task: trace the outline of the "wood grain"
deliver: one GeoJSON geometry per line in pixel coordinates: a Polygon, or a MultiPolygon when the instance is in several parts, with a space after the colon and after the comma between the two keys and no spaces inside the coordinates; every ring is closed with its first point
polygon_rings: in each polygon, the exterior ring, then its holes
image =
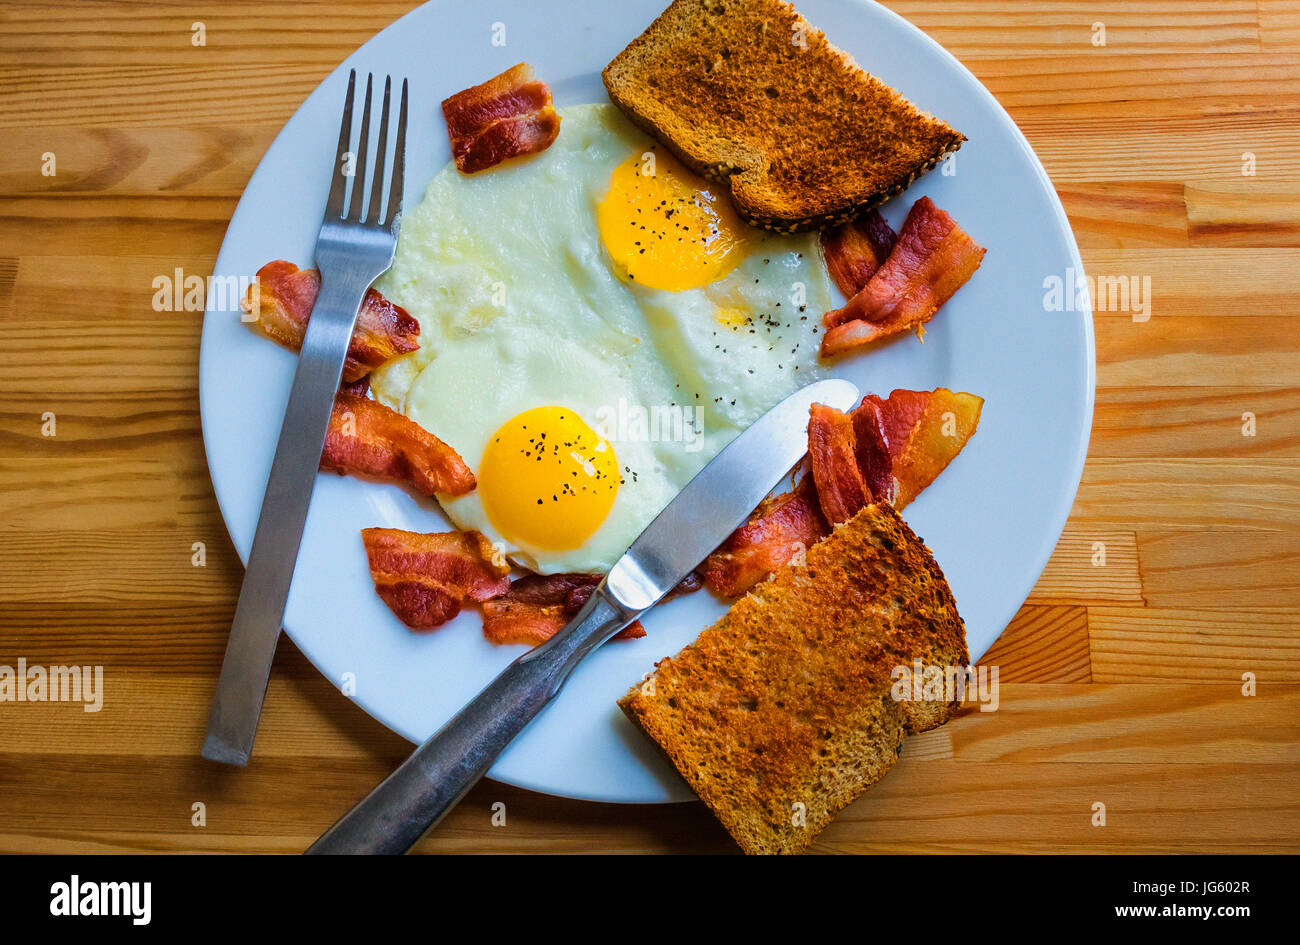
{"type": "MultiPolygon", "coordinates": [[[[1295,0],[1112,0],[894,0],[890,5],[956,54],[1000,98],[1040,156],[1065,204],[1090,276],[1149,279],[1149,307],[1101,304],[1097,313],[1098,385],[1091,451],[1068,526],[1038,585],[982,664],[999,669],[998,711],[970,707],[948,727],[908,740],[897,770],[846,810],[816,843],[820,852],[1084,852],[1297,851],[1300,846],[1300,341],[1295,274],[1300,268],[1300,3],[1295,0]],[[1106,826],[1094,826],[1094,804],[1105,804],[1106,826]]],[[[238,197],[268,144],[305,96],[344,55],[413,6],[413,2],[239,2],[199,8],[188,2],[10,2],[0,21],[0,411],[0,664],[103,665],[106,702],[96,714],[70,704],[0,704],[0,851],[299,851],[403,757],[408,746],[346,699],[285,640],[278,653],[254,765],[240,772],[202,763],[196,755],[241,573],[207,481],[197,406],[199,313],[154,311],[152,280],[162,273],[209,273],[238,197]],[[191,45],[194,22],[203,21],[207,45],[191,45]],[[55,155],[57,174],[41,174],[45,154],[55,155]]],[[[569,802],[485,782],[418,849],[429,852],[735,852],[733,844],[699,804],[641,807],[569,802]]]]}

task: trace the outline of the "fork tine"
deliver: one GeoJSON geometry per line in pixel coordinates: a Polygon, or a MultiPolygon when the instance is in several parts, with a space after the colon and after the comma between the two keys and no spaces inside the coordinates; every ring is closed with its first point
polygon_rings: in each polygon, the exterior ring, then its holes
{"type": "Polygon", "coordinates": [[[391,76],[385,78],[385,83],[379,127],[379,133],[375,157],[375,165],[368,210],[364,223],[378,225],[381,221],[382,200],[385,174],[387,169],[386,160],[386,147],[390,108],[391,76]]]}
{"type": "Polygon", "coordinates": [[[360,134],[353,178],[353,187],[346,219],[358,223],[362,221],[362,212],[370,120],[373,78],[373,73],[368,73],[360,134]]]}
{"type": "Polygon", "coordinates": [[[331,186],[327,204],[326,217],[336,219],[342,216],[347,177],[342,171],[350,143],[352,114],[356,74],[355,69],[350,73],[341,123],[338,147],[331,182],[331,186]]]}
{"type": "Polygon", "coordinates": [[[407,119],[408,81],[404,77],[403,82],[396,137],[393,173],[391,183],[385,225],[392,228],[400,213],[403,200],[405,143],[407,119]]]}

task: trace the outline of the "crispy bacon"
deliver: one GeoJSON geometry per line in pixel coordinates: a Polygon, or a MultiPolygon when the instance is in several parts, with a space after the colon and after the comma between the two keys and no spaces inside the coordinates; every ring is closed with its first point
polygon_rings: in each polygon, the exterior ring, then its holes
{"type": "Polygon", "coordinates": [[[814,404],[811,409],[808,431],[808,440],[813,478],[822,511],[827,521],[833,525],[846,521],[871,502],[871,494],[858,463],[854,419],[848,414],[823,404],[814,404]]]}
{"type": "Polygon", "coordinates": [[[922,325],[967,281],[981,263],[985,251],[946,214],[925,196],[914,204],[885,263],[843,308],[825,313],[826,332],[821,343],[821,356],[830,356],[913,328],[922,334],[922,325]]]}
{"type": "MultiPolygon", "coordinates": [[[[567,573],[548,575],[531,574],[513,581],[504,592],[482,602],[484,635],[491,643],[537,645],[549,639],[569,622],[585,604],[602,578],[601,574],[567,573]]],[[[632,639],[645,636],[644,627],[637,621],[618,633],[614,639],[632,639]]]]}
{"type": "Polygon", "coordinates": [[[899,491],[898,481],[893,474],[893,458],[888,448],[884,412],[878,403],[867,396],[851,413],[855,442],[855,458],[873,501],[895,504],[899,491]]]}
{"type": "Polygon", "coordinates": [[[357,380],[350,382],[344,381],[340,387],[340,392],[351,394],[363,398],[368,395],[370,388],[370,375],[365,375],[357,380]]]}
{"type": "Polygon", "coordinates": [[[423,494],[465,495],[476,487],[476,478],[455,450],[408,418],[373,400],[341,390],[336,396],[321,461],[321,469],[391,481],[408,482],[423,494]]]}
{"type": "Polygon", "coordinates": [[[954,392],[945,387],[930,391],[894,390],[887,400],[871,394],[864,401],[864,406],[871,402],[881,414],[893,475],[897,482],[898,493],[894,501],[895,508],[901,510],[932,482],[960,452],[977,428],[983,400],[975,394],[954,392]]]}
{"type": "Polygon", "coordinates": [[[859,292],[886,260],[896,242],[896,234],[875,208],[856,219],[831,230],[822,231],[820,240],[829,273],[846,298],[851,298],[859,292]]]}
{"type": "Polygon", "coordinates": [[[434,533],[424,534],[388,528],[366,528],[361,533],[366,548],[369,567],[378,595],[408,627],[422,631],[439,626],[457,615],[466,600],[485,601],[509,590],[509,565],[487,538],[477,531],[434,533]]]}
{"type": "Polygon", "coordinates": [[[812,475],[803,477],[796,489],[765,500],[746,524],[732,534],[698,569],[710,589],[724,596],[738,597],[829,532],[828,521],[841,522],[869,502],[889,502],[900,510],[919,494],[959,453],[976,429],[983,400],[977,396],[941,388],[934,391],[895,390],[886,400],[870,394],[848,415],[817,404],[810,415],[809,440],[812,475]]]}
{"type": "MultiPolygon", "coordinates": [[[[272,340],[294,351],[301,349],[311,312],[319,292],[320,278],[316,269],[303,270],[288,261],[276,260],[262,266],[242,305],[243,311],[255,317],[250,326],[272,340]]],[[[345,382],[356,381],[392,358],[418,349],[419,322],[403,308],[391,302],[373,288],[366,293],[351,339],[343,376],[345,382]]]]}
{"type": "Polygon", "coordinates": [[[455,94],[441,103],[450,138],[452,154],[457,167],[464,174],[477,173],[511,158],[543,151],[554,141],[559,132],[560,118],[553,106],[551,92],[543,82],[534,79],[532,67],[523,62],[488,81],[455,94]]]}
{"type": "Polygon", "coordinates": [[[765,500],[747,523],[738,529],[704,561],[699,570],[707,586],[716,593],[729,597],[738,597],[829,533],[829,527],[820,511],[811,476],[805,476],[794,489],[765,500]]]}
{"type": "Polygon", "coordinates": [[[697,572],[691,572],[684,578],[664,597],[663,601],[666,602],[696,592],[704,586],[704,580],[697,572]]]}

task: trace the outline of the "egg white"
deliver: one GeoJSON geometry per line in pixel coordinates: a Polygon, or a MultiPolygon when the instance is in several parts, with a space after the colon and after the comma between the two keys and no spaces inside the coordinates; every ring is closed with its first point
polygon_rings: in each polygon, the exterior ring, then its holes
{"type": "Polygon", "coordinates": [[[819,315],[832,306],[832,288],[813,235],[784,236],[750,230],[746,257],[711,286],[678,292],[652,290],[623,280],[612,269],[597,226],[596,211],[616,166],[653,145],[610,104],[565,108],[559,137],[546,152],[467,177],[450,164],[433,178],[420,205],[404,216],[395,263],[376,287],[421,321],[421,350],[390,362],[371,376],[375,396],[447,441],[477,473],[486,443],[503,423],[533,406],[567,406],[611,441],[625,476],[608,518],[579,549],[558,551],[510,542],[489,522],[478,494],[440,501],[456,526],[481,530],[519,564],[542,573],[607,570],[672,496],[725,444],[786,394],[822,375],[817,358],[819,315]],[[719,310],[739,310],[753,319],[719,321],[719,310]],[[665,424],[641,423],[652,413],[665,424]]]}

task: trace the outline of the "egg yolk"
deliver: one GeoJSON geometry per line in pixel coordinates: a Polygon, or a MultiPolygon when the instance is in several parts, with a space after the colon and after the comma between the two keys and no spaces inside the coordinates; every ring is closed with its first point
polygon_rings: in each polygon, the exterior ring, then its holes
{"type": "Polygon", "coordinates": [[[598,207],[597,220],[602,240],[619,273],[632,282],[658,290],[681,291],[706,286],[728,273],[742,258],[746,229],[725,197],[663,152],[649,151],[617,166],[611,176],[609,191],[598,207]]]}
{"type": "Polygon", "coordinates": [[[734,306],[721,306],[715,312],[715,317],[719,324],[738,332],[743,330],[754,322],[752,316],[747,310],[734,306]]]}
{"type": "Polygon", "coordinates": [[[488,518],[507,540],[542,549],[563,551],[579,547],[597,530],[609,513],[620,485],[617,457],[610,443],[596,434],[572,409],[545,405],[519,414],[504,424],[490,440],[480,465],[478,489],[488,518]]]}

